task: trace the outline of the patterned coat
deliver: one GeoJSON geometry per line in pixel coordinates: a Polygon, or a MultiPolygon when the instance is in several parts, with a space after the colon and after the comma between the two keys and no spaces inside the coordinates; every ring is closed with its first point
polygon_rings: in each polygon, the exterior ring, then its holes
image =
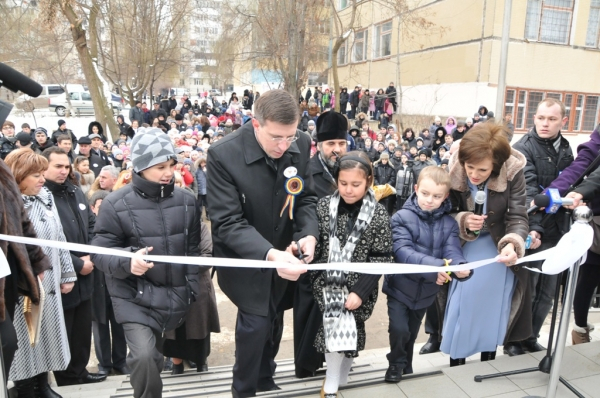
{"type": "MultiPolygon", "coordinates": [[[[19,347],[15,354],[14,360],[10,369],[9,379],[14,381],[29,378],[44,372],[66,370],[71,358],[65,325],[60,289],[60,284],[77,281],[77,277],[73,267],[69,250],[43,247],[44,252],[50,261],[52,268],[46,271],[42,283],[45,292],[45,296],[39,342],[34,348],[29,345],[29,337],[23,313],[23,297],[19,297],[19,302],[15,310],[14,323],[19,343],[19,347]]],[[[47,188],[43,187],[38,196],[23,196],[25,207],[36,231],[38,238],[66,242],[59,216],[55,205],[53,196],[47,188]]]]}
{"type": "MultiPolygon", "coordinates": [[[[352,262],[393,263],[392,245],[392,236],[389,216],[386,210],[381,204],[377,204],[372,220],[358,242],[352,255],[352,262]]],[[[357,331],[357,350],[346,354],[354,357],[358,356],[358,351],[364,350],[366,338],[365,322],[371,315],[378,297],[378,287],[379,275],[371,275],[348,272],[346,276],[346,284],[350,293],[355,292],[362,300],[362,305],[353,312],[356,321],[357,331]]],[[[319,228],[319,237],[314,256],[314,263],[327,263],[329,252],[330,219],[329,210],[331,196],[327,196],[319,200],[317,207],[317,213],[319,228]]],[[[340,198],[336,235],[340,241],[340,247],[344,247],[354,221],[350,225],[349,220],[356,219],[358,208],[348,210],[348,205],[344,205],[340,198]]],[[[322,313],[325,307],[323,292],[326,276],[325,271],[310,271],[314,297],[322,313]]],[[[321,326],[315,340],[315,346],[319,352],[326,352],[326,345],[323,326],[321,326]]]]}

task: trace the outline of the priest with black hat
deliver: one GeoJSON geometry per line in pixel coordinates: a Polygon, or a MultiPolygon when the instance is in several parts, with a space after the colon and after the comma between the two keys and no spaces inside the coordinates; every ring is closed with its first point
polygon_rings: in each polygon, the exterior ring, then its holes
{"type": "MultiPolygon", "coordinates": [[[[325,359],[322,353],[317,352],[313,344],[317,333],[322,322],[322,314],[313,297],[312,288],[309,277],[305,274],[298,279],[294,298],[294,345],[295,373],[296,377],[301,378],[314,376],[316,371],[323,366],[325,359]]],[[[321,114],[316,123],[316,132],[318,152],[311,159],[309,163],[309,171],[313,178],[315,190],[319,199],[335,192],[337,188],[333,175],[333,168],[338,158],[347,152],[348,122],[345,116],[335,111],[329,111],[321,114]]]]}
{"type": "Polygon", "coordinates": [[[310,160],[310,173],[312,174],[316,192],[319,199],[325,196],[333,194],[337,188],[335,181],[332,175],[333,166],[338,158],[347,152],[348,140],[348,122],[345,116],[340,113],[332,111],[322,113],[318,118],[316,125],[317,148],[319,152],[310,160]]]}

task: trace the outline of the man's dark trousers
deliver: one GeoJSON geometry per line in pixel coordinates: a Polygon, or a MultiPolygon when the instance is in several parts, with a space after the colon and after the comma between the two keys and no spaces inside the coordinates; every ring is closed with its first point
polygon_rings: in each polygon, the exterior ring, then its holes
{"type": "Polygon", "coordinates": [[[107,290],[105,297],[106,301],[106,312],[107,318],[104,323],[94,321],[92,324],[93,328],[94,343],[96,355],[99,363],[98,365],[99,371],[109,372],[113,368],[123,368],[126,364],[127,348],[125,336],[123,328],[116,320],[110,297],[107,290]]]}
{"type": "Polygon", "coordinates": [[[86,368],[89,361],[91,349],[92,329],[91,325],[92,321],[92,311],[91,300],[84,300],[76,307],[64,310],[65,323],[71,356],[71,360],[66,370],[53,372],[58,386],[75,384],[79,384],[81,379],[85,378],[89,374],[86,368]]]}

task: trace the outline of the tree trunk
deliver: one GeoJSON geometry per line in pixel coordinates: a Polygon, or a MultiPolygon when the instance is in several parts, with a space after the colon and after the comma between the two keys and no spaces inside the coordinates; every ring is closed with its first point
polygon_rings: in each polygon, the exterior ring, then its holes
{"type": "Polygon", "coordinates": [[[75,12],[70,3],[66,2],[61,2],[61,9],[71,26],[71,31],[73,39],[87,84],[93,102],[96,119],[101,125],[109,127],[106,129],[110,132],[114,142],[119,138],[119,129],[113,116],[112,107],[106,99],[101,88],[103,86],[101,81],[98,76],[97,71],[90,54],[85,31],[82,26],[82,21],[75,12]]]}
{"type": "Polygon", "coordinates": [[[338,65],[337,61],[339,49],[344,40],[340,38],[338,38],[335,43],[332,49],[332,75],[334,83],[333,91],[336,95],[335,108],[333,109],[337,112],[340,112],[340,88],[338,72],[338,65]]]}

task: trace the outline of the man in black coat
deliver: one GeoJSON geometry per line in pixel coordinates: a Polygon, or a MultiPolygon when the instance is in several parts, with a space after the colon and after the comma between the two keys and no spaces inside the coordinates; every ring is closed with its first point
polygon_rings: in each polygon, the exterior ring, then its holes
{"type": "MultiPolygon", "coordinates": [[[[310,278],[306,275],[302,275],[297,282],[294,298],[294,345],[295,375],[299,378],[312,377],[318,369],[322,367],[324,360],[324,355],[316,350],[314,343],[317,333],[322,323],[322,314],[317,304],[314,300],[310,278]]],[[[317,120],[317,141],[318,153],[310,159],[309,169],[314,181],[315,190],[319,199],[335,192],[337,188],[333,175],[333,167],[338,158],[347,152],[347,119],[342,114],[332,111],[322,113],[317,120]]]]}
{"type": "MultiPolygon", "coordinates": [[[[90,357],[91,345],[92,308],[91,301],[93,290],[93,277],[92,273],[94,266],[88,253],[71,252],[71,257],[78,279],[71,293],[61,295],[67,333],[71,355],[71,360],[66,370],[54,373],[56,381],[59,386],[100,382],[106,380],[106,375],[95,374],[89,373],[86,369],[90,357]]],[[[57,147],[52,147],[45,150],[42,154],[48,161],[48,169],[45,173],[46,182],[45,186],[52,192],[67,242],[83,244],[89,244],[92,237],[95,222],[95,218],[81,189],[68,180],[68,176],[71,170],[71,166],[67,153],[57,147]]]]}
{"type": "Polygon", "coordinates": [[[236,347],[232,391],[233,397],[250,397],[261,391],[269,391],[279,389],[272,380],[276,365],[274,360],[279,344],[272,336],[281,312],[281,306],[289,280],[295,281],[304,271],[301,261],[290,252],[298,248],[292,242],[297,241],[307,263],[312,260],[318,232],[316,213],[316,197],[309,168],[310,137],[297,131],[298,116],[296,100],[283,90],[271,90],[259,97],[254,106],[255,119],[211,146],[208,153],[207,177],[209,196],[208,208],[211,216],[214,256],[227,258],[275,261],[293,264],[288,268],[238,268],[222,267],[217,269],[218,281],[222,290],[238,308],[236,328],[236,347]],[[286,180],[299,176],[304,182],[295,186],[299,190],[291,213],[286,204],[288,195],[285,189],[286,180]]]}
{"type": "Polygon", "coordinates": [[[355,86],[354,90],[349,96],[349,101],[351,108],[349,119],[354,119],[356,116],[356,110],[358,106],[360,98],[360,88],[357,86],[355,86]]]}
{"type": "MultiPolygon", "coordinates": [[[[515,144],[514,148],[525,156],[527,163],[524,169],[524,174],[526,183],[527,203],[532,203],[535,196],[542,193],[544,187],[548,187],[559,175],[566,168],[572,163],[574,159],[572,150],[568,141],[561,135],[561,128],[567,121],[565,106],[561,102],[551,98],[547,98],[538,104],[534,121],[534,127],[515,144]]],[[[530,286],[533,300],[532,307],[533,335],[529,338],[521,342],[509,342],[504,345],[504,352],[511,356],[523,354],[524,350],[534,352],[545,350],[537,341],[537,337],[551,308],[557,281],[559,275],[549,275],[530,273],[530,286]]],[[[529,234],[532,239],[530,254],[556,246],[564,232],[564,211],[559,211],[556,215],[544,216],[541,212],[529,214],[529,234]]]]}

